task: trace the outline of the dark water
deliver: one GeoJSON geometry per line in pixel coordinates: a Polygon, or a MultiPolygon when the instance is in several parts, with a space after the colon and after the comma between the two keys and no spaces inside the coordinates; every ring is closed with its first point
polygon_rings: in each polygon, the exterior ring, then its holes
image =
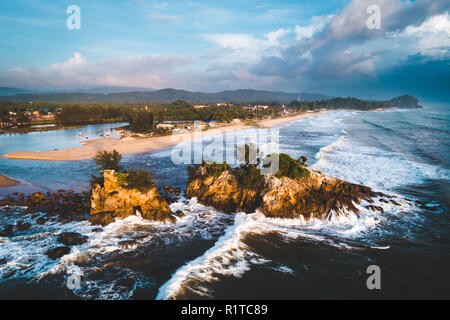
{"type": "MultiPolygon", "coordinates": [[[[448,106],[436,106],[422,109],[379,112],[335,112],[299,121],[281,128],[280,135],[281,150],[295,156],[306,155],[314,169],[353,182],[363,184],[390,195],[421,201],[426,207],[400,200],[401,207],[380,203],[386,213],[378,214],[365,210],[360,218],[354,216],[306,223],[300,220],[266,219],[261,213],[228,215],[182,198],[171,206],[173,210],[182,209],[187,215],[175,225],[149,223],[135,216],[118,222],[97,233],[86,223],[35,225],[27,232],[10,238],[0,238],[0,297],[80,299],[200,299],[223,298],[243,299],[360,298],[449,298],[450,272],[450,227],[449,200],[450,175],[449,134],[450,113],[448,106]],[[60,261],[49,261],[43,253],[55,246],[57,233],[71,230],[90,236],[87,244],[75,248],[60,261]],[[382,290],[372,292],[366,288],[367,268],[371,265],[379,265],[382,276],[382,290]],[[119,242],[136,238],[138,244],[131,248],[120,248],[119,242]],[[65,283],[72,278],[81,279],[78,287],[69,289],[65,283]]],[[[93,168],[91,161],[62,163],[30,162],[1,160],[0,172],[29,181],[29,189],[63,187],[82,190],[93,168]],[[20,177],[11,173],[21,171],[20,177]]],[[[185,189],[186,183],[185,165],[174,166],[170,159],[171,150],[162,152],[124,156],[125,166],[149,168],[161,186],[167,184],[185,189]]],[[[3,210],[1,224],[31,220],[21,209],[3,210]]],[[[239,135],[250,135],[248,130],[239,135]]]]}

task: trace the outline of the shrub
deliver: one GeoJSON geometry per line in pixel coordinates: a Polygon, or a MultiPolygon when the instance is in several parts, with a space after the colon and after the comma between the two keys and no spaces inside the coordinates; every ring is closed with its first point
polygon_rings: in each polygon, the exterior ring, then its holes
{"type": "Polygon", "coordinates": [[[190,182],[196,178],[200,175],[200,165],[196,164],[193,166],[188,166],[187,169],[188,178],[188,182],[190,182]]]}
{"type": "Polygon", "coordinates": [[[94,189],[97,184],[101,186],[102,188],[104,185],[104,177],[102,176],[91,175],[90,182],[90,188],[93,189],[94,189]]]}
{"type": "Polygon", "coordinates": [[[207,173],[212,176],[217,177],[218,177],[225,171],[230,169],[230,167],[226,162],[222,164],[221,164],[214,162],[213,163],[207,164],[208,163],[203,163],[203,165],[205,168],[207,173]]]}
{"type": "Polygon", "coordinates": [[[154,117],[153,113],[147,111],[141,110],[137,111],[134,111],[129,117],[130,126],[130,130],[135,133],[144,133],[151,132],[153,128],[154,122],[154,117]]]}
{"type": "Polygon", "coordinates": [[[122,159],[122,155],[115,150],[111,152],[106,151],[100,152],[100,151],[95,155],[93,159],[98,167],[97,166],[97,170],[101,171],[106,170],[110,170],[121,171],[123,167],[119,166],[122,159]]]}
{"type": "Polygon", "coordinates": [[[301,156],[298,160],[301,164],[306,165],[307,161],[308,160],[306,156],[301,156]]]}
{"type": "Polygon", "coordinates": [[[141,168],[137,170],[130,169],[127,174],[121,174],[118,180],[122,181],[122,186],[128,189],[136,189],[142,192],[148,191],[148,190],[156,185],[149,171],[144,170],[141,168]]]}
{"type": "Polygon", "coordinates": [[[279,154],[279,169],[276,175],[279,178],[284,177],[288,177],[292,179],[306,178],[310,176],[310,171],[306,168],[305,168],[304,164],[299,161],[294,159],[287,154],[279,154]]]}
{"type": "Polygon", "coordinates": [[[236,169],[236,175],[238,179],[240,186],[244,187],[245,188],[254,190],[258,190],[262,187],[263,183],[263,179],[264,179],[260,169],[255,165],[251,165],[247,166],[242,166],[236,169]]]}
{"type": "Polygon", "coordinates": [[[127,181],[128,173],[115,172],[114,175],[114,177],[116,177],[120,186],[125,186],[127,185],[127,181]]]}

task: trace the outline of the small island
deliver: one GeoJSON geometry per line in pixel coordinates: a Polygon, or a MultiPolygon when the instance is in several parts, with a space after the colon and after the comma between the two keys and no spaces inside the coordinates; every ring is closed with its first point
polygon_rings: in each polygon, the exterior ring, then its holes
{"type": "MultiPolygon", "coordinates": [[[[322,219],[329,218],[333,213],[337,215],[351,213],[359,215],[360,211],[355,205],[364,201],[368,202],[366,208],[378,212],[383,212],[382,207],[373,205],[373,198],[389,197],[381,193],[374,192],[371,188],[343,181],[339,179],[325,175],[312,169],[306,165],[307,158],[294,159],[287,154],[271,155],[279,157],[279,170],[271,174],[263,175],[259,166],[248,161],[236,168],[232,168],[226,164],[206,163],[188,168],[189,179],[186,194],[188,198],[197,198],[200,203],[228,212],[242,212],[251,213],[259,210],[266,216],[272,218],[301,218],[307,221],[313,218],[322,219]]],[[[245,146],[247,157],[250,146],[245,146]]],[[[394,204],[399,204],[394,200],[390,200],[394,204]]],[[[380,199],[387,202],[388,200],[380,199]]]]}

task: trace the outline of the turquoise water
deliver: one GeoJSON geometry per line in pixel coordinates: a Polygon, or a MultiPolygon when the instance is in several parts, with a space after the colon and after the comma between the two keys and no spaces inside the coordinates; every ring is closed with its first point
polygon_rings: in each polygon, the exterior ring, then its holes
{"type": "MultiPolygon", "coordinates": [[[[19,187],[7,188],[0,189],[0,195],[8,194],[15,191],[26,192],[31,192],[37,190],[56,190],[60,188],[70,188],[80,191],[85,188],[91,171],[93,170],[93,165],[92,161],[49,162],[45,161],[16,160],[0,158],[0,173],[7,176],[21,181],[23,185],[19,187]]],[[[38,132],[23,134],[10,134],[0,135],[0,154],[10,153],[16,151],[42,151],[66,148],[71,148],[81,146],[81,142],[102,138],[108,133],[110,138],[120,138],[119,133],[113,129],[127,124],[125,123],[112,123],[110,124],[89,125],[81,128],[43,132],[38,132]]]]}

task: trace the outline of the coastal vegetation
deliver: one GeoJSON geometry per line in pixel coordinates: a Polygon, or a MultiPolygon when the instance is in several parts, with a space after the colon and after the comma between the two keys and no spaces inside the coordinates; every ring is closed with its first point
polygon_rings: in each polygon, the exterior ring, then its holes
{"type": "Polygon", "coordinates": [[[259,166],[261,163],[265,163],[263,167],[268,167],[268,162],[272,159],[278,158],[279,164],[279,169],[274,175],[278,178],[286,177],[293,179],[309,178],[311,174],[310,171],[306,165],[307,159],[304,155],[297,160],[293,158],[289,155],[284,153],[278,154],[273,154],[260,160],[260,150],[256,148],[254,144],[246,144],[237,148],[243,152],[243,160],[237,168],[231,168],[226,162],[222,164],[214,162],[203,162],[201,165],[187,166],[188,180],[191,181],[200,176],[205,174],[217,178],[221,176],[223,172],[228,171],[232,173],[237,179],[241,187],[254,190],[259,190],[263,182],[263,175],[259,166]],[[252,155],[254,155],[254,159],[252,161],[252,155]]]}
{"type": "MultiPolygon", "coordinates": [[[[306,178],[310,177],[310,171],[306,167],[305,162],[306,164],[306,157],[302,156],[299,160],[294,159],[289,155],[284,153],[278,154],[279,160],[279,169],[276,175],[278,178],[287,177],[294,179],[306,178]]],[[[278,155],[273,155],[272,158],[275,157],[278,155]]]]}
{"type": "MultiPolygon", "coordinates": [[[[132,102],[124,103],[102,102],[80,103],[67,103],[57,104],[49,102],[14,102],[6,101],[0,102],[0,127],[6,132],[20,128],[26,128],[29,132],[36,124],[55,124],[59,126],[69,126],[118,122],[129,122],[129,131],[136,133],[145,133],[156,132],[155,126],[160,123],[170,121],[214,121],[222,123],[229,123],[236,119],[244,121],[252,121],[280,117],[301,112],[311,112],[323,110],[349,109],[358,110],[373,110],[381,108],[406,107],[410,108],[419,107],[417,98],[406,95],[387,101],[370,101],[353,98],[334,98],[309,101],[294,101],[290,103],[286,103],[275,101],[261,101],[257,103],[223,103],[209,104],[198,106],[193,103],[182,100],[161,103],[151,102],[132,102]]],[[[34,130],[46,130],[41,127],[34,130]]]]}
{"type": "Polygon", "coordinates": [[[136,189],[140,191],[144,192],[151,188],[155,186],[155,183],[152,177],[150,172],[141,168],[137,169],[139,170],[129,169],[128,168],[127,173],[118,173],[123,177],[119,181],[119,185],[127,189],[136,189]]]}
{"type": "Polygon", "coordinates": [[[122,155],[120,154],[115,150],[111,152],[105,151],[99,152],[95,155],[93,159],[97,166],[97,170],[99,171],[108,170],[114,170],[118,172],[122,170],[123,169],[120,165],[120,163],[122,159],[122,155]]]}
{"type": "Polygon", "coordinates": [[[88,105],[79,104],[69,105],[60,108],[60,111],[56,113],[56,117],[55,120],[60,123],[65,125],[72,124],[88,124],[95,123],[116,122],[120,122],[126,120],[125,115],[123,107],[112,105],[107,105],[95,103],[94,104],[88,105]]]}
{"type": "Polygon", "coordinates": [[[144,192],[155,186],[155,184],[150,172],[141,168],[137,170],[131,169],[124,169],[120,164],[123,156],[115,150],[111,151],[112,152],[104,151],[98,152],[93,159],[97,166],[98,175],[91,175],[91,179],[90,183],[91,189],[94,189],[96,185],[104,186],[104,176],[103,172],[107,170],[113,170],[118,183],[122,187],[128,189],[135,189],[144,192]]]}
{"type": "MultiPolygon", "coordinates": [[[[306,164],[306,156],[296,160],[286,153],[273,156],[278,156],[280,165],[278,171],[272,174],[263,175],[257,164],[244,163],[235,168],[219,167],[217,163],[206,163],[188,168],[189,179],[185,197],[191,198],[196,197],[200,203],[231,213],[241,211],[252,213],[259,209],[266,217],[287,218],[301,218],[308,220],[313,218],[324,219],[333,214],[359,214],[360,210],[355,204],[361,205],[363,201],[367,201],[365,208],[377,212],[383,212],[383,208],[374,204],[374,198],[388,197],[383,194],[374,192],[370,188],[354,184],[324,175],[309,168],[306,164]]],[[[379,202],[398,204],[395,200],[380,199],[379,202]]],[[[245,150],[250,150],[251,146],[245,146],[245,150]]]]}

